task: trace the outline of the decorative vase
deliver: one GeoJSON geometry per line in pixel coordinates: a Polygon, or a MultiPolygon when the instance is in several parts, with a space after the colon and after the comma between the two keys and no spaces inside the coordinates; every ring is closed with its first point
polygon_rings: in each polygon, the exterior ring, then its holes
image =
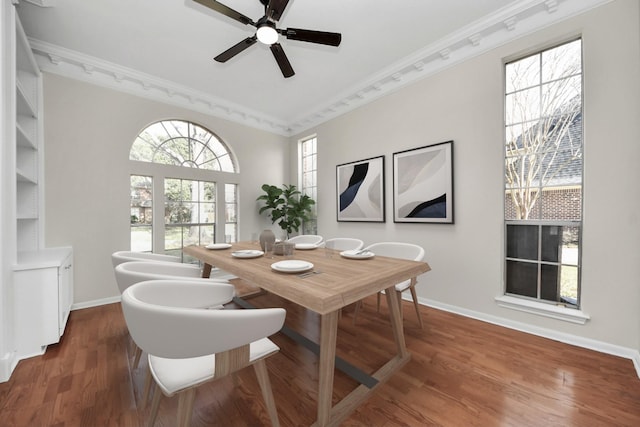
{"type": "Polygon", "coordinates": [[[260,245],[262,250],[265,251],[265,243],[269,243],[272,245],[274,244],[276,239],[274,234],[272,230],[268,229],[266,229],[261,232],[259,239],[260,245]]]}

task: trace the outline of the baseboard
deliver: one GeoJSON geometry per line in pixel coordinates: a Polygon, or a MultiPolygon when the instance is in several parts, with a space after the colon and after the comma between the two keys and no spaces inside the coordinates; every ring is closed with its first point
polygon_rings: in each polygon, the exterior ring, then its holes
{"type": "Polygon", "coordinates": [[[82,309],[94,307],[104,305],[120,302],[122,296],[119,295],[111,297],[95,300],[78,303],[73,304],[71,308],[72,311],[82,309]]]}
{"type": "MultiPolygon", "coordinates": [[[[504,327],[542,337],[588,349],[612,355],[629,359],[633,362],[637,375],[640,379],[640,352],[636,349],[616,345],[600,341],[565,333],[520,322],[513,321],[505,318],[491,315],[443,303],[433,300],[418,297],[418,302],[422,305],[449,312],[504,327]]],[[[411,301],[410,295],[403,295],[403,299],[411,301]]]]}

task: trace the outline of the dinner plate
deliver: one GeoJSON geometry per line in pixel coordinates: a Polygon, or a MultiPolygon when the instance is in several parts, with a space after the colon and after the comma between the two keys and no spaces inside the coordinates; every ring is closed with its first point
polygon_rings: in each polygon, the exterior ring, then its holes
{"type": "Polygon", "coordinates": [[[374,257],[375,255],[374,253],[370,251],[354,250],[348,250],[340,253],[340,255],[346,258],[353,259],[368,259],[374,257]]]}
{"type": "Polygon", "coordinates": [[[264,255],[264,252],[260,250],[238,250],[240,251],[235,251],[231,253],[232,256],[238,258],[255,258],[264,255]]]}
{"type": "Polygon", "coordinates": [[[296,245],[295,243],[295,248],[301,250],[308,250],[315,249],[319,246],[317,244],[311,243],[297,243],[296,245]]]}
{"type": "Polygon", "coordinates": [[[315,266],[311,263],[306,261],[298,260],[284,260],[271,264],[271,269],[281,272],[292,273],[296,273],[306,271],[311,269],[315,266]]]}
{"type": "Polygon", "coordinates": [[[206,246],[204,247],[207,249],[219,250],[220,249],[227,249],[231,247],[233,245],[226,243],[213,243],[206,246]]]}

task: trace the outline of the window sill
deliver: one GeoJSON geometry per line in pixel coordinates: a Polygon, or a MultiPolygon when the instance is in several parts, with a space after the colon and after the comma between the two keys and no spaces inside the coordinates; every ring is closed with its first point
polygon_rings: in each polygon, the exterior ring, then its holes
{"type": "Polygon", "coordinates": [[[547,317],[578,324],[585,324],[591,317],[587,314],[580,310],[573,309],[519,298],[503,295],[495,298],[498,305],[502,307],[525,312],[541,316],[547,317]]]}

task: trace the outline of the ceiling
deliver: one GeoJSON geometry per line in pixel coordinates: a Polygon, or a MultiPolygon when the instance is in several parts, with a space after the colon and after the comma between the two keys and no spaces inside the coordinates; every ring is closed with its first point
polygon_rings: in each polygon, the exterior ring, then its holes
{"type": "MultiPolygon", "coordinates": [[[[254,33],[256,28],[245,25],[190,0],[23,0],[18,3],[18,12],[42,70],[83,80],[198,110],[284,135],[294,134],[364,104],[404,85],[526,33],[600,4],[606,0],[405,0],[393,2],[378,0],[290,0],[278,24],[279,28],[293,27],[342,33],[342,43],[338,48],[279,38],[296,74],[285,80],[267,46],[258,43],[224,64],[213,61],[213,57],[254,33]]],[[[260,0],[220,0],[224,4],[256,21],[265,13],[260,0]]]]}

